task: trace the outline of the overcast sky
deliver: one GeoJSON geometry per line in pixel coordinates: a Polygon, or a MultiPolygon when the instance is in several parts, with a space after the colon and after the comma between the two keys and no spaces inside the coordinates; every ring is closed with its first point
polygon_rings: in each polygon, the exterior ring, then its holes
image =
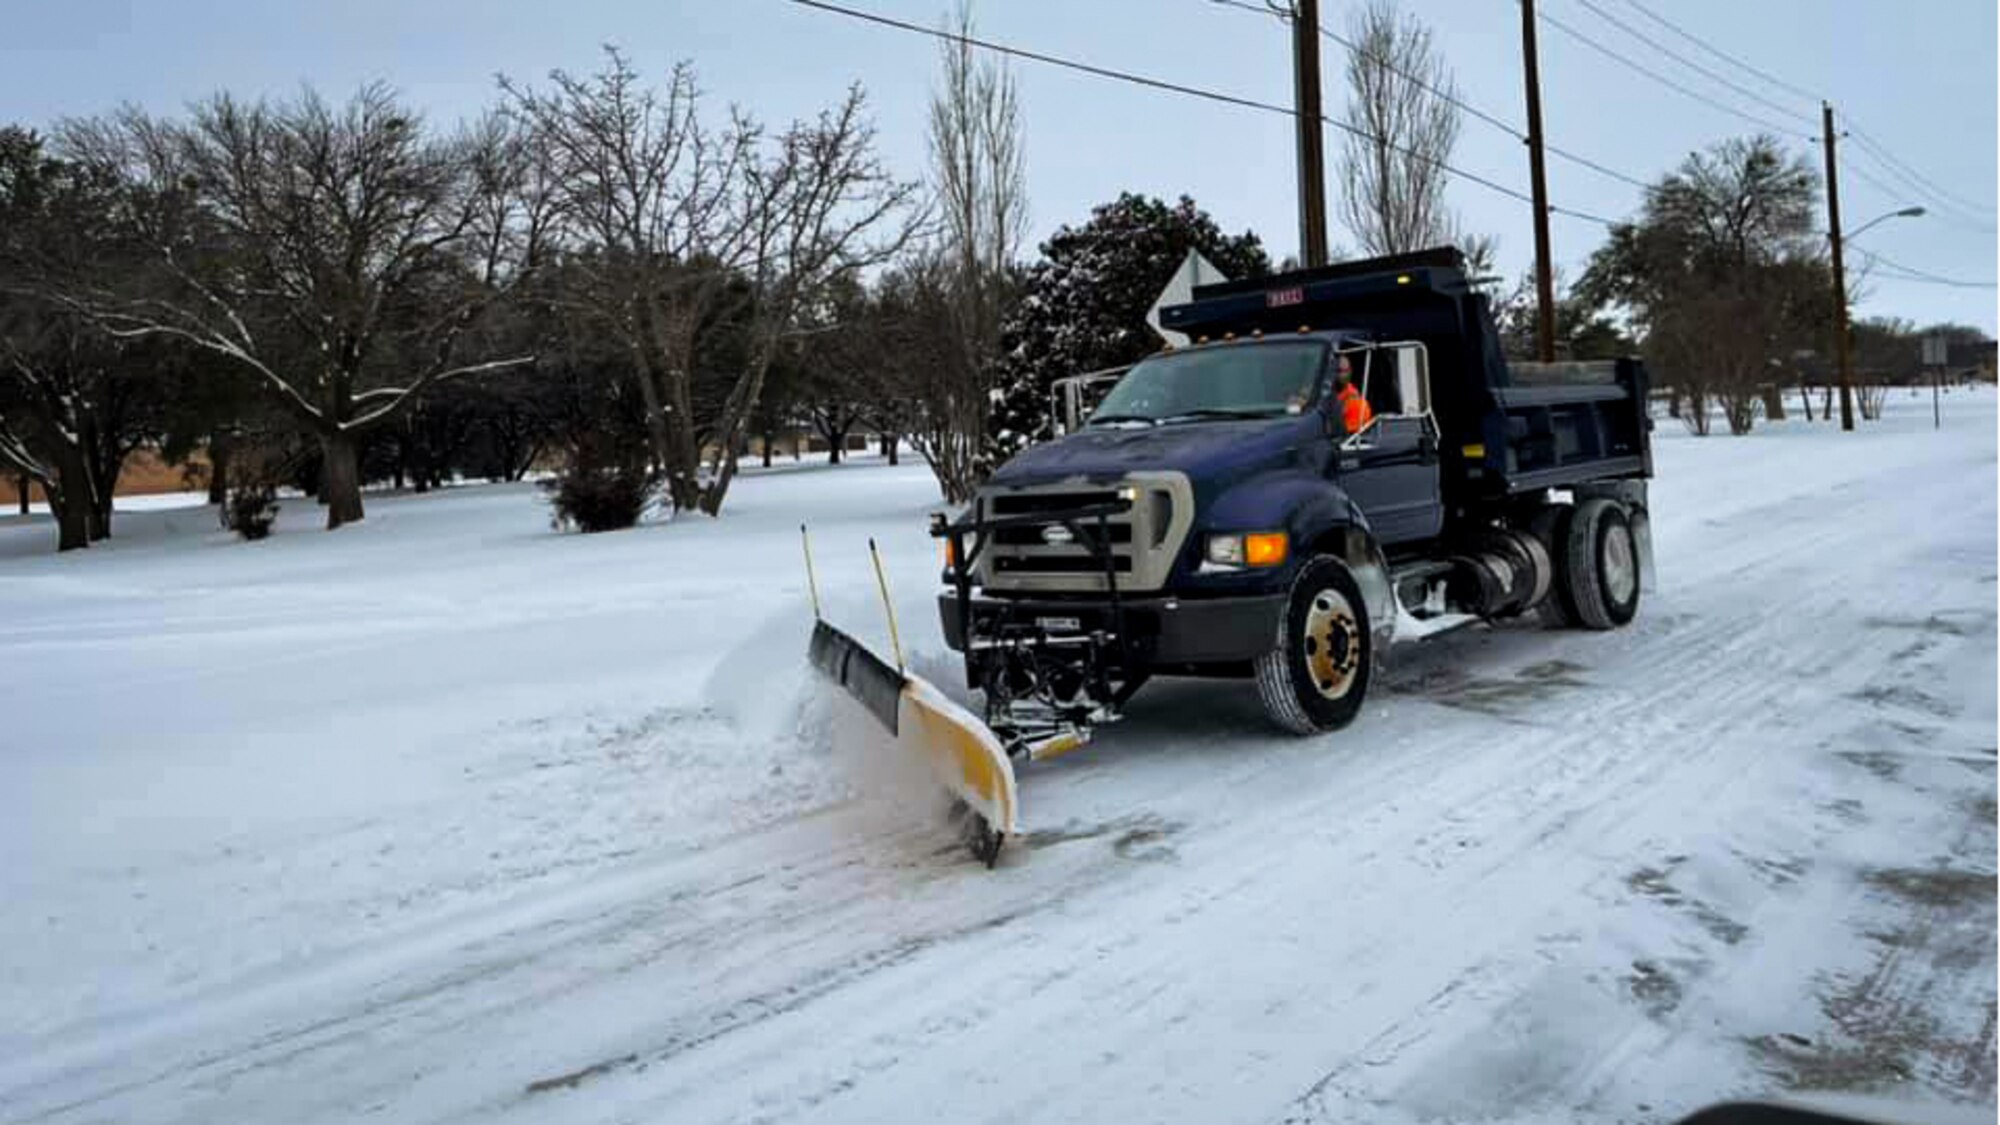
{"type": "MultiPolygon", "coordinates": [[[[19,6],[0,45],[0,118],[39,126],[129,101],[167,112],[216,89],[283,96],[306,82],[337,96],[370,79],[388,80],[437,121],[471,115],[492,98],[495,73],[536,79],[552,68],[591,69],[608,41],[653,73],[690,58],[709,94],[776,122],[813,112],[857,80],[869,91],[889,161],[914,176],[922,172],[924,103],[935,66],[934,43],[778,0],[367,0],[310,4],[268,0],[65,0],[19,6]]],[[[1893,155],[1964,203],[1909,186],[1851,138],[1843,150],[1843,212],[1850,231],[1886,211],[1916,202],[1931,214],[1880,224],[1855,242],[1906,267],[1949,278],[1995,280],[1996,36],[1994,0],[1637,0],[1692,33],[1803,90],[1821,95],[1893,155]]],[[[1278,259],[1298,247],[1290,120],[1020,62],[1033,223],[1037,239],[1123,190],[1193,196],[1229,230],[1255,229],[1278,259]]],[[[1273,19],[1200,0],[980,0],[981,33],[999,41],[1267,101],[1288,102],[1292,92],[1287,34],[1273,19]]],[[[1646,181],[1694,149],[1760,127],[1666,88],[1548,27],[1541,48],[1549,142],[1646,181]]],[[[1818,163],[1816,103],[1728,66],[1652,22],[1629,0],[1542,0],[1544,14],[1746,113],[1786,127],[1785,143],[1818,163]],[[1777,104],[1760,104],[1665,55],[1673,49],[1777,104]],[[1649,47],[1589,9],[1591,4],[1657,41],[1649,47]]],[[[1467,101],[1511,123],[1523,119],[1518,8],[1508,0],[1405,0],[1433,28],[1467,101]]],[[[1859,314],[1968,322],[1995,332],[1995,292],[1893,280],[1875,272],[1859,314]]],[[[1526,268],[1533,241],[1527,205],[1459,179],[1449,194],[1469,227],[1499,236],[1505,273],[1526,268]]],[[[1561,159],[1550,161],[1550,194],[1554,204],[1613,218],[1632,213],[1638,189],[1561,159]]],[[[1498,129],[1467,119],[1455,163],[1523,192],[1529,180],[1524,146],[1498,129]]],[[[1558,264],[1572,278],[1604,231],[1595,223],[1559,215],[1552,228],[1558,264]]],[[[844,0],[852,6],[934,25],[946,0],[844,0]]],[[[1341,48],[1326,44],[1328,110],[1339,110],[1341,48]]],[[[1353,3],[1322,0],[1324,21],[1343,30],[1353,3]]]]}

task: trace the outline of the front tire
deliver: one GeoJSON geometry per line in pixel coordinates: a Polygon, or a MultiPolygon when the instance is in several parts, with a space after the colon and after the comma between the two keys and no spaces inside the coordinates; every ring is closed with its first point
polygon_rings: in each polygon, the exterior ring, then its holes
{"type": "Polygon", "coordinates": [[[1610,499],[1592,498],[1578,504],[1568,523],[1565,548],[1568,603],[1578,624],[1587,629],[1606,630],[1626,625],[1635,617],[1640,594],[1639,554],[1626,510],[1610,499]]]}
{"type": "Polygon", "coordinates": [[[1365,699],[1373,664],[1372,637],[1365,603],[1353,577],[1339,561],[1322,555],[1308,560],[1296,577],[1279,624],[1277,646],[1254,661],[1255,679],[1264,711],[1280,728],[1302,735],[1340,729],[1355,720],[1365,699]]]}

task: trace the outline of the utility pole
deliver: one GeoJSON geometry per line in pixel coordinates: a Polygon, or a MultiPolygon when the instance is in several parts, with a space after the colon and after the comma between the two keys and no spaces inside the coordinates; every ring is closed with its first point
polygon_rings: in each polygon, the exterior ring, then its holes
{"type": "Polygon", "coordinates": [[[1319,37],[1318,0],[1298,0],[1293,6],[1293,23],[1301,256],[1307,269],[1327,264],[1327,241],[1319,37]]]}
{"type": "Polygon", "coordinates": [[[1539,360],[1551,363],[1555,357],[1555,312],[1551,242],[1549,230],[1549,209],[1545,170],[1535,10],[1534,0],[1521,0],[1522,31],[1532,194],[1537,282],[1537,344],[1539,360]]]}
{"type": "Polygon", "coordinates": [[[1851,382],[1851,356],[1843,258],[1843,249],[1838,190],[1835,128],[1832,105],[1823,101],[1823,139],[1825,159],[1833,283],[1835,346],[1837,358],[1842,430],[1854,430],[1851,382]]]}

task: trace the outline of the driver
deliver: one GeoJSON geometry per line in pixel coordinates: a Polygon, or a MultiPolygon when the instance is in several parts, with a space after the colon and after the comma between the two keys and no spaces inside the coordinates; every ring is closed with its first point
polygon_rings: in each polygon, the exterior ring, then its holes
{"type": "Polygon", "coordinates": [[[1373,417],[1373,409],[1354,384],[1351,364],[1347,356],[1341,355],[1338,359],[1336,382],[1336,402],[1340,409],[1344,427],[1348,434],[1356,433],[1366,427],[1373,417]]]}

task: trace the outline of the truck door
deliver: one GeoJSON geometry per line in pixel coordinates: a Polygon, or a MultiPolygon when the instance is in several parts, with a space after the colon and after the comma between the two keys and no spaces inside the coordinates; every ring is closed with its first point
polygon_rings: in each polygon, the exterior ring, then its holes
{"type": "Polygon", "coordinates": [[[1334,467],[1345,493],[1362,509],[1378,539],[1387,545],[1436,537],[1443,525],[1443,510],[1439,491],[1438,428],[1430,410],[1427,355],[1421,343],[1380,345],[1364,355],[1361,374],[1362,392],[1375,412],[1373,420],[1361,432],[1346,436],[1339,444],[1334,467]]]}

